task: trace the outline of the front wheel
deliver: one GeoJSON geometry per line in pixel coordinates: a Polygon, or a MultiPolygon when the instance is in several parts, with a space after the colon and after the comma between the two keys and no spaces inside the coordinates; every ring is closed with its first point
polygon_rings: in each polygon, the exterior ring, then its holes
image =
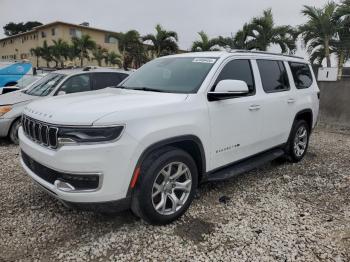
{"type": "Polygon", "coordinates": [[[12,142],[17,145],[19,144],[18,131],[21,124],[21,123],[20,119],[18,119],[13,122],[9,132],[9,137],[12,142]]]}
{"type": "Polygon", "coordinates": [[[132,209],[135,214],[151,224],[167,224],[179,218],[189,207],[194,197],[195,192],[197,188],[198,178],[198,173],[196,165],[192,157],[186,152],[180,149],[169,147],[153,153],[142,163],[140,177],[136,188],[133,197],[132,209]]]}
{"type": "Polygon", "coordinates": [[[304,120],[298,120],[298,121],[294,123],[290,136],[287,147],[287,152],[286,152],[290,158],[292,162],[298,162],[302,160],[306,153],[308,148],[310,132],[309,127],[306,121],[304,120]]]}

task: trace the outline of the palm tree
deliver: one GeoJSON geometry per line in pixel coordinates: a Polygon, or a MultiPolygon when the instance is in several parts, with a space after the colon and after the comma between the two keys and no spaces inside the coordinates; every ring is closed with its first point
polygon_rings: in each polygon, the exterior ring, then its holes
{"type": "Polygon", "coordinates": [[[322,62],[323,58],[326,58],[327,63],[327,67],[331,67],[331,62],[330,55],[332,51],[331,48],[331,42],[334,38],[339,28],[339,20],[337,20],[335,16],[335,12],[337,8],[337,4],[334,2],[328,2],[323,8],[319,8],[308,6],[304,6],[304,9],[302,10],[302,14],[307,17],[308,21],[304,24],[299,27],[300,32],[303,40],[306,45],[312,59],[316,58],[322,62]]]}
{"type": "Polygon", "coordinates": [[[52,48],[49,46],[48,45],[46,40],[44,40],[43,45],[41,48],[41,56],[46,62],[47,67],[50,67],[50,64],[49,63],[53,60],[52,57],[52,48]]]}
{"type": "Polygon", "coordinates": [[[122,67],[122,59],[121,55],[116,53],[113,51],[112,51],[108,53],[107,52],[104,58],[106,65],[113,65],[111,66],[118,65],[120,67],[122,67]]]}
{"type": "Polygon", "coordinates": [[[214,47],[219,43],[218,39],[209,39],[208,35],[203,31],[198,32],[198,33],[201,39],[202,40],[193,42],[191,49],[193,51],[212,51],[217,50],[219,49],[214,47]]]}
{"type": "Polygon", "coordinates": [[[246,22],[243,26],[243,28],[236,33],[233,39],[233,44],[234,48],[239,49],[243,49],[250,50],[255,48],[255,46],[249,41],[250,37],[255,37],[254,32],[251,24],[247,23],[246,22]]]}
{"type": "Polygon", "coordinates": [[[263,16],[253,18],[251,22],[247,25],[245,25],[247,31],[242,33],[240,32],[241,35],[237,36],[237,40],[245,40],[241,42],[245,45],[250,49],[255,49],[263,51],[266,51],[271,44],[279,45],[283,54],[287,52],[292,53],[296,50],[296,34],[294,29],[290,26],[275,26],[275,25],[271,8],[263,11],[263,16]]]}
{"type": "Polygon", "coordinates": [[[115,36],[118,40],[119,49],[120,49],[122,55],[123,61],[123,67],[126,71],[127,70],[133,66],[138,67],[143,63],[146,61],[145,57],[145,52],[146,52],[144,44],[141,42],[141,38],[139,32],[135,30],[131,30],[125,33],[119,33],[115,36]]]}
{"type": "Polygon", "coordinates": [[[336,53],[338,60],[338,79],[340,80],[342,77],[343,66],[346,61],[350,59],[350,4],[350,0],[343,0],[338,7],[335,13],[335,17],[339,23],[338,35],[338,39],[333,41],[332,45],[335,53],[336,53]]]}
{"type": "Polygon", "coordinates": [[[79,58],[80,58],[80,52],[76,42],[72,42],[68,47],[68,56],[67,58],[74,63],[75,66],[76,64],[76,59],[79,58]]]}
{"type": "Polygon", "coordinates": [[[75,46],[80,60],[80,66],[83,67],[83,61],[85,57],[87,59],[90,60],[89,51],[94,50],[96,46],[96,42],[93,40],[92,40],[90,36],[85,34],[80,37],[81,38],[75,37],[73,37],[72,40],[73,46],[75,46]]]}
{"type": "Polygon", "coordinates": [[[100,46],[98,46],[93,50],[92,51],[93,59],[97,61],[99,67],[100,66],[102,65],[102,60],[105,59],[106,55],[107,55],[108,51],[107,49],[100,46]]]}
{"type": "Polygon", "coordinates": [[[56,67],[57,67],[59,63],[62,69],[64,66],[64,60],[68,58],[69,54],[69,44],[63,40],[61,39],[57,39],[59,40],[53,40],[53,44],[51,47],[52,55],[53,59],[56,63],[56,67]]]}
{"type": "Polygon", "coordinates": [[[31,55],[36,57],[36,66],[38,69],[39,65],[39,58],[40,58],[42,54],[42,50],[41,47],[37,47],[35,48],[31,48],[30,51],[31,55]]]}
{"type": "Polygon", "coordinates": [[[179,49],[177,42],[178,40],[178,36],[176,32],[174,31],[168,31],[163,28],[160,24],[157,24],[155,28],[156,30],[156,34],[149,34],[143,37],[143,42],[150,41],[152,44],[152,48],[154,53],[156,57],[177,53],[179,49]]]}

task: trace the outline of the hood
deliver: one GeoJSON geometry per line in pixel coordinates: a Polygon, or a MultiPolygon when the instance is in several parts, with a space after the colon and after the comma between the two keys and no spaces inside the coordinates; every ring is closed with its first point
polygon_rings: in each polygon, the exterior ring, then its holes
{"type": "Polygon", "coordinates": [[[114,88],[109,88],[101,90],[90,92],[68,95],[54,97],[33,102],[24,108],[24,113],[29,116],[44,122],[63,125],[91,125],[99,119],[109,114],[120,111],[140,109],[141,110],[159,105],[164,105],[176,103],[183,101],[187,98],[188,94],[178,94],[166,93],[150,92],[131,90],[126,90],[114,88]]]}
{"type": "Polygon", "coordinates": [[[20,91],[15,91],[13,92],[8,93],[1,95],[0,96],[0,105],[12,105],[20,103],[29,101],[35,99],[39,98],[35,96],[28,95],[20,91]]]}

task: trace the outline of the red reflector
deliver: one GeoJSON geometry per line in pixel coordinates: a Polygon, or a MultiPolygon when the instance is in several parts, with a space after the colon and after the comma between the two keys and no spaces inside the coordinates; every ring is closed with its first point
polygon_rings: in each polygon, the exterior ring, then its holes
{"type": "Polygon", "coordinates": [[[140,174],[140,167],[137,167],[135,171],[131,182],[130,187],[133,188],[135,187],[137,181],[140,174]]]}

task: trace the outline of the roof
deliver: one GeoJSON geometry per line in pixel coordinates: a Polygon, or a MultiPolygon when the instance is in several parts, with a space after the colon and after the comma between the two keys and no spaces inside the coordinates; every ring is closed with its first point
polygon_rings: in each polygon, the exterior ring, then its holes
{"type": "Polygon", "coordinates": [[[215,58],[219,58],[226,57],[234,55],[246,56],[246,55],[258,57],[269,57],[274,58],[278,57],[281,59],[286,60],[289,58],[295,60],[301,60],[306,61],[303,57],[299,57],[297,56],[278,53],[265,52],[261,51],[249,50],[231,50],[227,51],[220,51],[198,52],[192,52],[180,54],[173,55],[173,56],[184,57],[198,57],[215,58]]]}
{"type": "Polygon", "coordinates": [[[114,31],[106,30],[98,28],[87,26],[76,24],[59,21],[55,21],[53,22],[35,27],[31,30],[26,32],[21,33],[11,36],[6,37],[1,39],[0,40],[1,41],[29,34],[36,32],[41,29],[48,28],[46,27],[51,27],[57,25],[64,25],[73,27],[78,28],[91,30],[98,31],[106,33],[110,33],[115,34],[120,33],[114,31]]]}
{"type": "Polygon", "coordinates": [[[119,69],[102,68],[98,67],[92,67],[92,68],[88,70],[84,70],[84,68],[66,69],[65,69],[54,71],[52,72],[67,75],[71,75],[79,73],[90,73],[94,72],[109,73],[115,73],[132,74],[130,73],[132,72],[119,69]]]}

